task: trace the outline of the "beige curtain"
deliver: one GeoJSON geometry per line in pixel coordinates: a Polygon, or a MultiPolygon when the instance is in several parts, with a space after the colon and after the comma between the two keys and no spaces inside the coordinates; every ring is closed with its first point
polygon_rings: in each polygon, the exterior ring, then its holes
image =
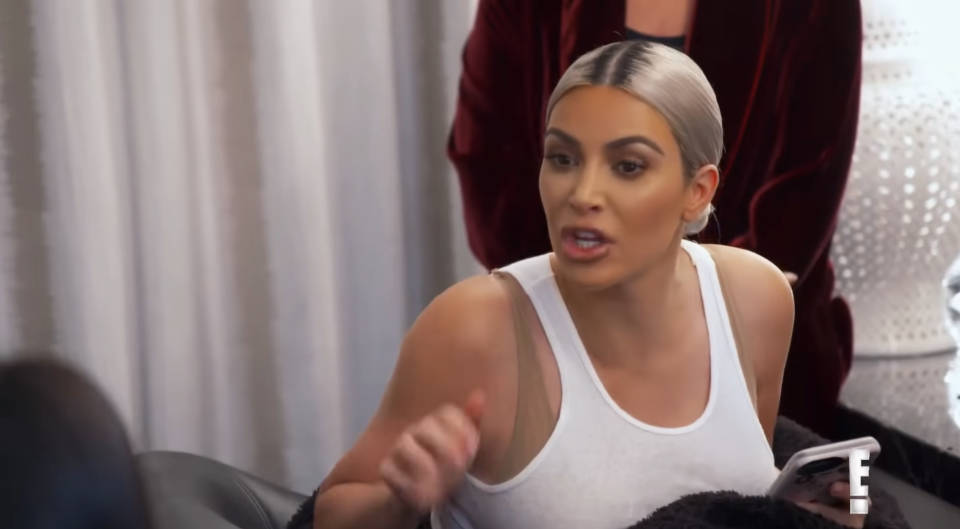
{"type": "Polygon", "coordinates": [[[0,3],[0,226],[0,346],[4,351],[49,350],[90,372],[109,394],[127,422],[139,449],[179,450],[210,456],[304,491],[313,487],[363,428],[377,404],[405,330],[425,303],[449,284],[478,270],[465,246],[455,180],[443,154],[462,46],[472,16],[471,2],[436,0],[34,0],[0,3]]]}

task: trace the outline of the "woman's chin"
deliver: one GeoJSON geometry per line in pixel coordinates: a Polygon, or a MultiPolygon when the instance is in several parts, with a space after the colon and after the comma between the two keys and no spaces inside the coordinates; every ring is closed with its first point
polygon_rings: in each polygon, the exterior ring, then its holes
{"type": "Polygon", "coordinates": [[[567,259],[558,254],[554,266],[555,275],[561,276],[564,282],[579,289],[590,290],[602,290],[613,286],[621,282],[623,278],[612,258],[608,256],[604,258],[587,262],[567,259]]]}

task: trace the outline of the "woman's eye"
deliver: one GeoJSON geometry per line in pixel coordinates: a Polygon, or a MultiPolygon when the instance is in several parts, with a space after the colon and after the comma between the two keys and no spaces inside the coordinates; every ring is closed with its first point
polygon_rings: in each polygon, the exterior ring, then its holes
{"type": "Polygon", "coordinates": [[[618,172],[625,175],[635,175],[643,171],[645,167],[641,162],[637,161],[625,161],[618,163],[616,167],[618,172]]]}
{"type": "Polygon", "coordinates": [[[559,167],[569,167],[574,165],[574,161],[572,157],[565,155],[560,154],[558,155],[552,155],[547,158],[555,165],[559,167]]]}

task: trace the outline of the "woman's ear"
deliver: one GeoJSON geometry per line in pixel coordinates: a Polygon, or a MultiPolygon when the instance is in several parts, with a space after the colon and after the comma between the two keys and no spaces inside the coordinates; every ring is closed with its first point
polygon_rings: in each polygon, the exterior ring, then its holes
{"type": "Polygon", "coordinates": [[[719,173],[718,168],[714,165],[710,164],[702,167],[698,170],[689,184],[686,191],[685,206],[683,212],[683,218],[684,222],[692,222],[698,219],[713,200],[716,191],[719,183],[719,173]]]}

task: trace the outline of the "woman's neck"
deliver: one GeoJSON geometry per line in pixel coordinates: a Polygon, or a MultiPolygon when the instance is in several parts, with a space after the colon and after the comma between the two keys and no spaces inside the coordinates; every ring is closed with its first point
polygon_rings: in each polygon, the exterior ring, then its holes
{"type": "Polygon", "coordinates": [[[626,15],[625,26],[634,31],[653,37],[675,37],[685,35],[693,12],[694,0],[626,0],[626,15]]]}
{"type": "Polygon", "coordinates": [[[558,285],[584,342],[598,346],[592,353],[616,356],[625,348],[620,345],[632,344],[631,356],[640,345],[646,350],[667,350],[674,340],[679,324],[686,320],[693,292],[688,276],[693,264],[688,255],[681,249],[679,241],[656,263],[636,276],[616,286],[598,291],[589,291],[564,284],[562,277],[558,277],[558,285]]]}

